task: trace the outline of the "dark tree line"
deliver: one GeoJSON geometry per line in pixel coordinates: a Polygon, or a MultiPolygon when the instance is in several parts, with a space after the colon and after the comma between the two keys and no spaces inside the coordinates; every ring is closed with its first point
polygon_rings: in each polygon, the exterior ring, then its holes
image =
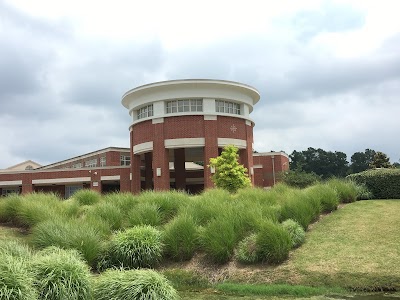
{"type": "Polygon", "coordinates": [[[389,159],[386,154],[366,148],[364,152],[355,152],[351,157],[350,164],[347,160],[347,156],[345,153],[338,151],[326,151],[319,148],[317,149],[310,147],[306,150],[302,151],[294,151],[290,156],[290,170],[309,173],[315,173],[324,179],[332,177],[343,177],[349,174],[361,172],[370,168],[381,168],[400,167],[399,163],[390,164],[389,159]]]}

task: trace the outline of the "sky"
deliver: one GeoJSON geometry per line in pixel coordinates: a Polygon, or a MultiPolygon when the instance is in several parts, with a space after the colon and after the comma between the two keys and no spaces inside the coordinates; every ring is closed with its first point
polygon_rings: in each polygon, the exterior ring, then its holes
{"type": "Polygon", "coordinates": [[[0,169],[31,159],[43,165],[111,146],[129,147],[129,127],[131,120],[127,110],[121,105],[121,97],[128,90],[147,83],[173,79],[204,78],[238,81],[255,87],[262,95],[251,116],[254,121],[254,149],[259,152],[305,150],[309,147],[346,152],[348,161],[353,153],[368,148],[384,152],[396,163],[400,158],[400,53],[400,2],[396,0],[300,1],[245,0],[157,1],[116,0],[112,1],[72,0],[0,0],[0,169]]]}

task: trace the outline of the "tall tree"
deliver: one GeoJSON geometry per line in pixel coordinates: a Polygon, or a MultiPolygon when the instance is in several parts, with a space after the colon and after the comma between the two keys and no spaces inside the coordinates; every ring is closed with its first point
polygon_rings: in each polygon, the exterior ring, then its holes
{"type": "Polygon", "coordinates": [[[314,173],[321,176],[323,178],[328,178],[333,176],[342,177],[346,175],[348,171],[348,167],[347,156],[345,153],[338,151],[333,152],[329,151],[328,152],[320,148],[317,149],[310,147],[308,149],[300,152],[294,150],[290,157],[291,161],[290,168],[297,171],[303,171],[309,173],[314,173]]]}
{"type": "Polygon", "coordinates": [[[365,148],[365,152],[355,152],[351,157],[351,163],[350,170],[351,168],[351,173],[358,173],[368,169],[373,160],[376,153],[375,151],[367,148],[366,150],[365,148]]]}
{"type": "Polygon", "coordinates": [[[377,151],[372,162],[370,165],[371,168],[391,168],[391,165],[389,161],[390,160],[388,156],[385,153],[377,151]]]}

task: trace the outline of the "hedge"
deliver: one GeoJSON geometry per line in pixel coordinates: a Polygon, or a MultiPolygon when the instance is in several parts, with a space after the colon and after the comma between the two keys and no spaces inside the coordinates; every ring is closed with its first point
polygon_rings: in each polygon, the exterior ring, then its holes
{"type": "Polygon", "coordinates": [[[346,177],[352,180],[359,184],[364,184],[373,194],[374,198],[381,199],[400,199],[400,169],[385,169],[373,169],[364,171],[359,173],[349,175],[346,177]]]}

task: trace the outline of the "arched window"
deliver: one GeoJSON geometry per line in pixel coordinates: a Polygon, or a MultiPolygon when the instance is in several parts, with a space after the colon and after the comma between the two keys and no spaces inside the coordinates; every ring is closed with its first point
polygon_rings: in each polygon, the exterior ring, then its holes
{"type": "Polygon", "coordinates": [[[33,170],[33,166],[31,165],[27,165],[29,166],[26,166],[25,170],[33,170]]]}

